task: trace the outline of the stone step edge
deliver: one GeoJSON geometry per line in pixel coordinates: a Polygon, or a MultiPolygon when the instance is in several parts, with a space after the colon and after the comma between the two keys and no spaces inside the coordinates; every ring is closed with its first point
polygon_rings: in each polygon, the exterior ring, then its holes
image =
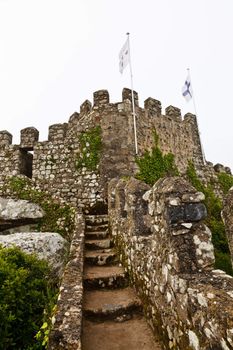
{"type": "MultiPolygon", "coordinates": [[[[126,306],[123,306],[119,304],[119,306],[116,306],[111,309],[97,309],[85,308],[85,304],[83,309],[83,313],[86,318],[91,320],[95,322],[107,320],[113,320],[121,316],[130,316],[131,319],[132,315],[137,314],[143,314],[143,308],[141,303],[134,301],[133,301],[126,306]]],[[[129,319],[128,317],[124,318],[129,319]]]]}
{"type": "Polygon", "coordinates": [[[118,258],[116,252],[112,251],[113,252],[105,252],[107,253],[97,250],[87,250],[84,255],[85,263],[92,265],[101,266],[106,265],[110,266],[115,265],[118,263],[119,263],[118,258]],[[98,252],[95,254],[93,254],[93,252],[98,252]],[[89,255],[88,253],[89,251],[89,255]]]}
{"type": "Polygon", "coordinates": [[[102,231],[107,231],[109,227],[107,226],[109,225],[102,224],[104,225],[99,225],[100,224],[96,225],[86,225],[85,231],[89,232],[102,231]]]}
{"type": "Polygon", "coordinates": [[[89,240],[85,240],[85,248],[89,248],[87,249],[91,250],[108,249],[112,247],[113,245],[113,244],[112,240],[107,238],[108,239],[89,240]]]}
{"type": "Polygon", "coordinates": [[[102,276],[95,277],[89,278],[84,275],[83,284],[84,282],[84,287],[88,290],[97,289],[101,289],[105,288],[106,289],[110,289],[123,288],[128,286],[129,284],[128,277],[127,279],[126,273],[122,273],[120,274],[116,274],[112,276],[106,276],[108,277],[102,276]]]}

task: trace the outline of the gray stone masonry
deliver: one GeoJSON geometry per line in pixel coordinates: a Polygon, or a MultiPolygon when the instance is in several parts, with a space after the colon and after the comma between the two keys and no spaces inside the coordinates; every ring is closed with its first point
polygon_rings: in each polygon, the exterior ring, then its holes
{"type": "Polygon", "coordinates": [[[29,128],[22,129],[20,133],[21,134],[20,143],[20,147],[26,151],[32,151],[35,144],[36,143],[38,142],[39,138],[39,132],[36,128],[32,127],[27,127],[29,128]]]}
{"type": "MultiPolygon", "coordinates": [[[[94,91],[93,106],[87,99],[80,107],[80,113],[74,112],[67,123],[50,125],[49,130],[48,141],[38,142],[39,133],[35,128],[31,127],[21,130],[21,138],[20,145],[12,145],[12,135],[5,131],[0,131],[0,184],[4,182],[6,176],[18,175],[23,174],[32,178],[36,186],[43,191],[47,191],[54,197],[58,197],[74,206],[80,206],[86,213],[100,203],[105,203],[107,198],[107,185],[112,178],[133,175],[138,171],[135,162],[134,130],[131,99],[132,95],[131,89],[124,88],[122,94],[122,101],[117,103],[110,103],[108,90],[94,91]],[[77,168],[77,160],[81,153],[80,135],[97,126],[101,126],[102,150],[99,164],[96,169],[91,171],[86,168],[77,168]],[[33,155],[29,152],[33,150],[33,155]]],[[[204,164],[196,117],[190,113],[185,115],[182,121],[180,108],[172,106],[167,107],[163,116],[161,102],[150,97],[146,99],[142,109],[139,105],[138,93],[134,91],[139,157],[147,150],[151,150],[154,145],[153,131],[155,130],[159,137],[159,145],[163,153],[173,152],[175,161],[181,174],[185,172],[189,161],[191,160],[204,179],[216,178],[215,171],[212,166],[204,164]]],[[[218,186],[216,181],[216,191],[218,186]]]]}
{"type": "Polygon", "coordinates": [[[83,215],[77,213],[75,221],[75,230],[71,244],[69,256],[69,260],[65,268],[60,288],[60,291],[58,299],[56,314],[54,315],[52,320],[53,324],[53,328],[49,336],[49,341],[48,350],[58,350],[62,349],[71,350],[81,350],[82,311],[83,289],[82,278],[83,280],[83,258],[84,236],[85,224],[83,215]]]}
{"type": "Polygon", "coordinates": [[[222,217],[225,225],[229,248],[231,255],[231,259],[232,265],[233,267],[233,188],[231,188],[228,193],[224,201],[224,205],[222,213],[222,217]]]}
{"type": "Polygon", "coordinates": [[[118,248],[123,265],[127,268],[130,278],[136,286],[144,304],[145,312],[151,325],[155,329],[159,327],[162,340],[166,349],[187,350],[233,349],[233,278],[222,271],[213,269],[214,259],[214,253],[210,230],[203,224],[203,220],[206,216],[206,210],[202,202],[205,196],[197,191],[183,179],[174,177],[159,180],[150,190],[144,183],[134,179],[122,180],[113,179],[109,183],[109,209],[110,227],[113,239],[118,248]]]}

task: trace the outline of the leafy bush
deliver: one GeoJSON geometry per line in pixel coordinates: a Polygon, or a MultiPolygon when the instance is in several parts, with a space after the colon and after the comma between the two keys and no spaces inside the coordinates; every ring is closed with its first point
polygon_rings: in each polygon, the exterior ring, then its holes
{"type": "Polygon", "coordinates": [[[178,176],[178,170],[175,164],[174,159],[174,154],[170,153],[163,155],[158,145],[158,135],[154,130],[154,143],[155,145],[152,149],[151,153],[147,150],[142,157],[137,157],[136,162],[139,167],[139,173],[136,175],[137,179],[141,180],[145,182],[150,185],[153,185],[159,178],[167,176],[178,176]]]}
{"type": "Polygon", "coordinates": [[[225,173],[218,173],[218,178],[219,182],[224,194],[226,194],[233,185],[233,176],[229,174],[225,173]]]}
{"type": "Polygon", "coordinates": [[[4,248],[0,247],[0,350],[15,350],[38,349],[43,349],[42,345],[35,340],[35,335],[39,330],[43,322],[44,315],[44,311],[48,308],[55,293],[55,289],[50,283],[48,278],[49,270],[46,262],[39,260],[34,256],[23,253],[19,248],[4,248]]]}
{"type": "Polygon", "coordinates": [[[225,227],[221,217],[222,205],[221,201],[215,194],[211,186],[204,186],[200,179],[198,177],[195,170],[193,163],[189,161],[187,172],[187,176],[193,186],[199,191],[203,192],[205,195],[205,200],[204,202],[207,208],[208,215],[205,221],[206,224],[210,229],[212,233],[212,241],[214,246],[215,254],[215,268],[221,269],[228,273],[228,274],[233,275],[233,270],[232,270],[230,254],[227,240],[225,231],[225,227]]]}

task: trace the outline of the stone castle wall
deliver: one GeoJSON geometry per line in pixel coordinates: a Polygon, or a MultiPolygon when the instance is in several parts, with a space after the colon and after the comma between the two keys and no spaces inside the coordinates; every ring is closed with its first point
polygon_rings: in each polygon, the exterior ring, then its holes
{"type": "MultiPolygon", "coordinates": [[[[110,103],[108,91],[102,90],[94,92],[93,107],[90,101],[86,100],[80,107],[80,113],[74,113],[67,123],[53,125],[49,127],[48,141],[39,142],[39,132],[33,127],[21,130],[21,136],[20,145],[12,145],[12,136],[6,131],[0,132],[0,183],[4,183],[6,176],[23,174],[32,178],[39,188],[48,192],[53,196],[57,196],[67,202],[85,209],[91,206],[95,206],[97,202],[106,201],[107,195],[107,185],[110,179],[118,176],[131,175],[136,173],[134,136],[131,97],[131,90],[123,88],[122,101],[118,103],[110,103]],[[95,172],[85,168],[79,170],[76,166],[77,156],[80,152],[80,145],[79,138],[80,134],[92,128],[100,124],[103,148],[99,165],[95,172]]],[[[154,146],[153,129],[159,136],[159,146],[164,153],[171,152],[175,155],[175,160],[180,172],[184,173],[189,160],[193,161],[197,169],[205,169],[196,119],[194,115],[186,114],[182,121],[180,109],[170,106],[165,109],[165,115],[161,115],[161,103],[155,99],[149,98],[144,102],[144,108],[139,107],[138,96],[134,91],[137,120],[137,131],[139,155],[143,154],[146,149],[150,149],[154,146]]]]}
{"type": "Polygon", "coordinates": [[[214,258],[214,251],[211,239],[211,232],[203,223],[206,213],[205,207],[202,203],[204,195],[199,193],[182,178],[168,178],[159,180],[152,188],[137,180],[132,178],[128,180],[122,180],[112,179],[109,185],[109,215],[111,232],[121,258],[122,263],[128,271],[131,280],[136,287],[143,301],[144,309],[152,328],[159,329],[165,349],[193,349],[197,350],[224,349],[233,349],[233,277],[225,274],[222,270],[213,270],[214,258]]]}

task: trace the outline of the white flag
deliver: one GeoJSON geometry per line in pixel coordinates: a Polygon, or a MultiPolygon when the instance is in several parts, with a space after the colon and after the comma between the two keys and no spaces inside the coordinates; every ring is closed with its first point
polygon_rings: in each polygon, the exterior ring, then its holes
{"type": "Polygon", "coordinates": [[[188,75],[186,79],[185,83],[182,89],[182,94],[187,102],[188,102],[192,99],[193,95],[192,87],[191,85],[191,81],[189,75],[188,75]]]}
{"type": "Polygon", "coordinates": [[[121,50],[119,54],[119,69],[120,73],[123,73],[124,68],[126,67],[129,62],[129,47],[128,38],[121,50]]]}

